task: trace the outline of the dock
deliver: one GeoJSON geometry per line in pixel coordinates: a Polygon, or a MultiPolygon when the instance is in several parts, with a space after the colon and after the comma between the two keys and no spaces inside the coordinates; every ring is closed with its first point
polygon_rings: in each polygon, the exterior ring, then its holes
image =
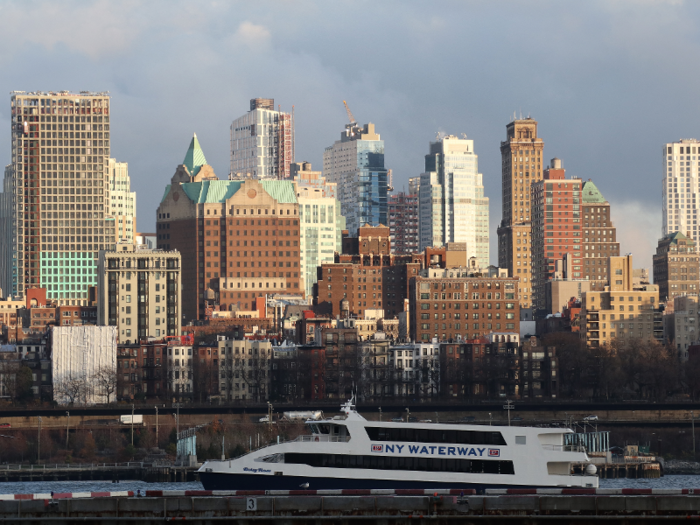
{"type": "Polygon", "coordinates": [[[126,462],[122,463],[59,464],[28,465],[24,464],[8,464],[0,465],[0,482],[62,481],[103,480],[117,483],[121,480],[139,480],[149,482],[180,482],[196,480],[196,467],[184,467],[168,464],[141,462],[126,462]]]}
{"type": "Polygon", "coordinates": [[[94,524],[143,523],[166,521],[184,521],[201,525],[229,521],[270,524],[368,523],[384,525],[442,523],[516,523],[539,524],[590,523],[598,521],[628,523],[680,522],[700,518],[700,496],[692,489],[579,489],[495,490],[479,496],[472,491],[449,490],[283,491],[161,491],[147,491],[140,496],[132,492],[55,494],[0,495],[0,519],[18,523],[44,523],[67,524],[77,521],[94,524]]]}

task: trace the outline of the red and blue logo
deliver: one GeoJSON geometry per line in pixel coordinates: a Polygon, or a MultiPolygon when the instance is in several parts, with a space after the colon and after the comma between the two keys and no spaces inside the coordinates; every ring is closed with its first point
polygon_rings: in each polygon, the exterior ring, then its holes
{"type": "Polygon", "coordinates": [[[488,456],[491,457],[500,457],[500,449],[488,449],[488,456]]]}
{"type": "Polygon", "coordinates": [[[373,444],[372,447],[372,452],[383,452],[383,445],[379,444],[373,444]]]}

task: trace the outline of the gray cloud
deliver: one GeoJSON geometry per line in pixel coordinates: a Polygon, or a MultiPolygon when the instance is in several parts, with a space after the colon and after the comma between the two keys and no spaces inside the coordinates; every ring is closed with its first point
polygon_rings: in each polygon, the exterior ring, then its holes
{"type": "MultiPolygon", "coordinates": [[[[610,1],[586,2],[530,1],[425,3],[404,1],[333,3],[303,1],[293,2],[75,1],[0,2],[0,87],[10,90],[110,90],[113,97],[113,156],[129,163],[133,187],[138,193],[138,228],[152,231],[157,197],[183,158],[192,133],[197,132],[207,157],[221,178],[228,174],[229,122],[246,111],[250,97],[274,97],[286,111],[295,106],[297,129],[297,160],[307,159],[320,168],[323,148],[336,140],[345,123],[344,98],[359,121],[373,121],[386,143],[386,159],[399,189],[423,169],[423,156],[438,129],[473,137],[491,206],[492,261],[496,261],[496,229],[501,213],[499,145],[514,109],[538,119],[547,157],[562,157],[570,175],[593,179],[613,205],[613,217],[624,245],[632,238],[637,262],[649,261],[660,232],[661,144],[698,134],[698,3],[610,1]]],[[[0,150],[9,163],[9,98],[0,107],[0,123],[8,132],[0,150]]]]}

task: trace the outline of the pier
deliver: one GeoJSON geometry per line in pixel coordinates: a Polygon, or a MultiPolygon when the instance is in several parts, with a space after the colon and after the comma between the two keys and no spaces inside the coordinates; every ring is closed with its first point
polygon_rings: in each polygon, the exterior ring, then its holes
{"type": "Polygon", "coordinates": [[[127,462],[125,463],[58,464],[31,465],[21,464],[10,464],[0,465],[0,482],[62,481],[103,480],[117,483],[121,480],[139,480],[149,482],[180,482],[196,480],[196,468],[175,466],[176,465],[142,462],[127,462]]]}
{"type": "Polygon", "coordinates": [[[428,491],[419,490],[295,491],[148,491],[140,496],[131,492],[54,494],[0,495],[0,519],[20,523],[50,522],[60,524],[77,521],[94,524],[175,521],[185,520],[190,523],[205,524],[232,521],[275,524],[368,523],[384,525],[430,523],[521,523],[533,524],[594,523],[599,521],[609,523],[672,523],[700,518],[700,490],[686,489],[553,489],[527,490],[506,489],[477,494],[473,491],[448,490],[428,491]]]}

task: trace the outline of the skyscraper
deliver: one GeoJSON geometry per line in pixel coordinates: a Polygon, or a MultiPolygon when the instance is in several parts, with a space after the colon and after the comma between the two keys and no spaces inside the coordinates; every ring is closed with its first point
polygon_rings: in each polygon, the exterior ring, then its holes
{"type": "Polygon", "coordinates": [[[134,243],[134,237],[136,233],[136,193],[131,191],[130,184],[130,178],[128,174],[128,163],[118,162],[114,159],[109,159],[108,171],[109,177],[110,201],[110,208],[114,218],[116,238],[118,242],[127,242],[134,243]]]}
{"type": "Polygon", "coordinates": [[[110,208],[108,159],[110,152],[110,97],[107,93],[31,92],[14,91],[11,96],[11,116],[12,164],[6,168],[2,203],[3,231],[7,232],[0,241],[3,261],[1,273],[3,292],[23,295],[28,288],[46,287],[48,297],[62,304],[85,305],[88,299],[88,287],[96,285],[96,269],[99,250],[113,247],[115,240],[115,227],[110,208]]]}
{"type": "Polygon", "coordinates": [[[313,286],[317,281],[317,268],[324,263],[334,263],[335,252],[342,252],[342,231],[346,229],[345,219],[340,213],[340,205],[335,197],[337,188],[335,183],[327,183],[321,172],[311,171],[311,163],[292,163],[292,171],[293,179],[296,184],[300,226],[299,233],[301,274],[304,278],[304,289],[307,298],[311,298],[313,294],[313,286]]]}
{"type": "Polygon", "coordinates": [[[441,246],[451,242],[466,243],[467,258],[476,257],[480,267],[486,268],[489,264],[489,247],[488,238],[489,216],[489,200],[484,194],[482,175],[478,170],[478,156],[475,154],[473,140],[462,139],[449,135],[439,137],[437,141],[430,144],[430,153],[425,156],[425,173],[420,176],[419,193],[420,250],[433,246],[441,246]]]}
{"type": "Polygon", "coordinates": [[[531,278],[531,205],[530,200],[531,184],[542,179],[542,170],[543,140],[537,137],[537,121],[529,118],[511,121],[506,127],[508,140],[501,142],[502,168],[502,220],[498,229],[498,267],[509,269],[509,275],[520,278],[520,308],[530,308],[532,288],[531,278]]]}
{"type": "Polygon", "coordinates": [[[374,226],[387,225],[387,199],[388,185],[387,170],[384,165],[384,143],[375,131],[374,124],[368,123],[361,127],[355,122],[351,122],[341,134],[341,139],[325,149],[323,160],[323,174],[329,182],[337,183],[338,189],[338,198],[341,204],[341,214],[346,217],[347,227],[351,235],[356,235],[360,227],[367,224],[374,226]]]}
{"type": "Polygon", "coordinates": [[[230,174],[236,178],[273,179],[290,179],[290,165],[294,160],[294,126],[293,115],[274,109],[274,99],[255,98],[250,100],[250,112],[234,120],[230,127],[231,153],[230,174]]]}
{"type": "Polygon", "coordinates": [[[699,176],[700,162],[700,141],[693,139],[683,139],[677,142],[668,143],[664,146],[663,157],[663,177],[662,194],[663,202],[662,207],[663,213],[662,236],[666,236],[672,233],[681,232],[694,240],[698,240],[698,209],[700,205],[700,180],[699,176]]]}

